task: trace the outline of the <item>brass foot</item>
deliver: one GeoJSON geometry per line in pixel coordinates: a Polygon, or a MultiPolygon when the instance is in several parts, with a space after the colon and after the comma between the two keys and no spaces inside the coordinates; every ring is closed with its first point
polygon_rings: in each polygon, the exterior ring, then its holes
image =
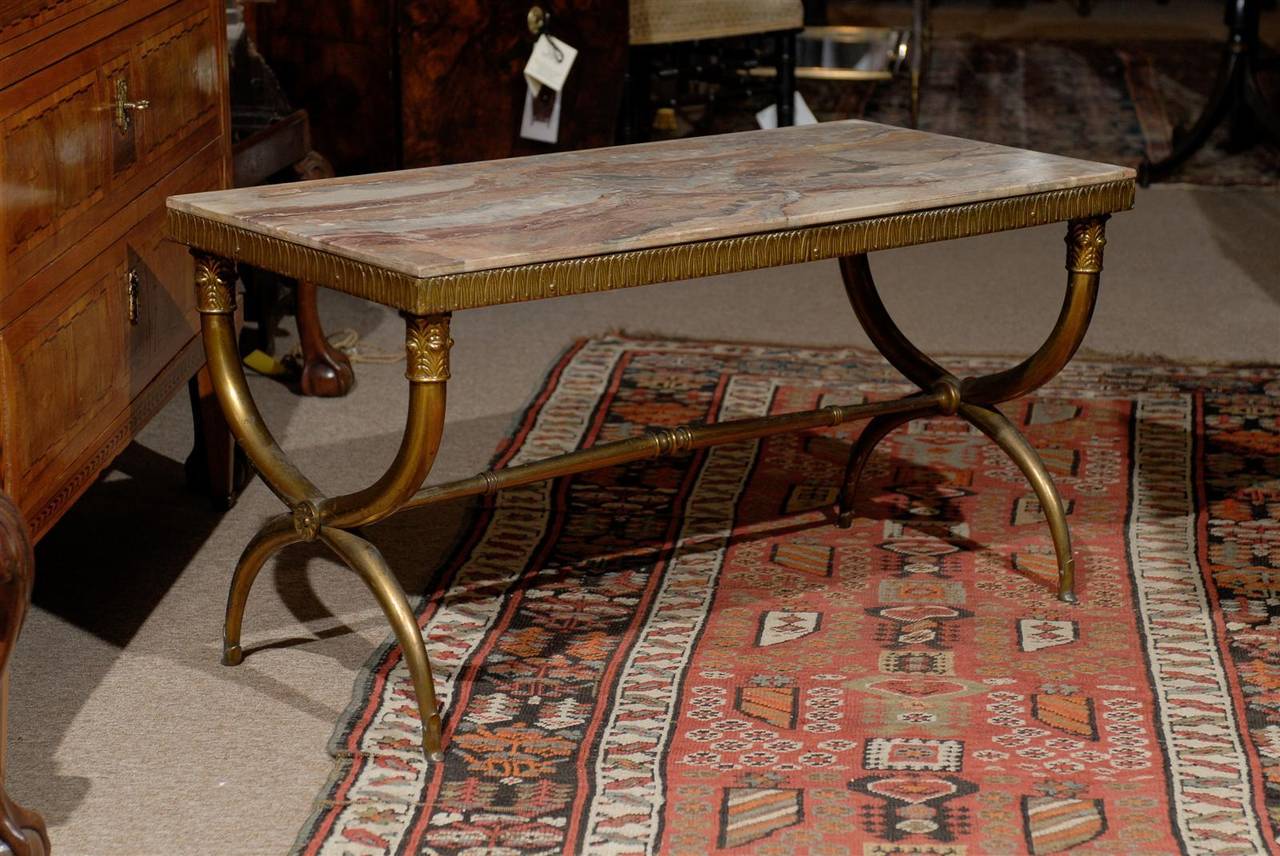
{"type": "Polygon", "coordinates": [[[236,666],[242,663],[243,659],[243,652],[240,644],[230,645],[224,644],[223,653],[221,663],[226,666],[236,666]]]}
{"type": "Polygon", "coordinates": [[[423,737],[424,753],[429,760],[438,762],[444,760],[444,754],[442,750],[442,723],[439,714],[433,714],[424,722],[423,731],[423,737]]]}
{"type": "Polygon", "coordinates": [[[223,633],[224,651],[222,661],[224,665],[233,666],[238,664],[244,659],[240,643],[243,616],[250,591],[257,576],[267,559],[284,547],[303,540],[295,527],[292,513],[279,515],[267,522],[246,547],[237,565],[229,591],[223,633]]]}
{"type": "Polygon", "coordinates": [[[414,685],[422,728],[423,750],[427,758],[437,760],[441,752],[441,726],[433,679],[421,630],[401,586],[374,545],[350,532],[325,526],[320,530],[319,538],[359,575],[374,595],[392,627],[414,685]]]}
{"type": "Polygon", "coordinates": [[[1009,456],[1016,463],[1035,491],[1050,530],[1055,550],[1059,574],[1058,585],[1058,598],[1069,603],[1077,603],[1074,588],[1074,562],[1064,503],[1042,460],[1031,445],[1006,416],[992,406],[962,404],[959,412],[962,417],[977,427],[1009,456]]]}

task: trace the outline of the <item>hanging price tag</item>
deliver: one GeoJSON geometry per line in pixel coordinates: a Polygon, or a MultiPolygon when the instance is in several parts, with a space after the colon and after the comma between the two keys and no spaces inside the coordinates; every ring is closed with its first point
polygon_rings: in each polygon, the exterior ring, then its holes
{"type": "Polygon", "coordinates": [[[535,43],[532,54],[525,67],[524,74],[532,91],[537,94],[543,85],[558,92],[562,90],[578,51],[555,37],[543,33],[535,43]]]}
{"type": "Polygon", "coordinates": [[[536,141],[553,144],[557,142],[561,108],[561,94],[548,86],[535,93],[531,84],[526,90],[526,96],[520,132],[521,137],[536,141]]]}

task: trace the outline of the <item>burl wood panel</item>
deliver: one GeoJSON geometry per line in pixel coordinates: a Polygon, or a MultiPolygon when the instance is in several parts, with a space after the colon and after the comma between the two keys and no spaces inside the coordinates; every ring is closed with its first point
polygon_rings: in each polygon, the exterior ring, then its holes
{"type": "Polygon", "coordinates": [[[448,3],[412,2],[403,4],[400,37],[403,113],[403,166],[420,166],[483,160],[573,148],[591,148],[613,144],[627,54],[628,6],[614,0],[565,0],[539,3],[551,12],[551,32],[580,51],[563,91],[559,146],[521,139],[518,135],[527,87],[522,73],[534,42],[525,22],[530,3],[461,1],[448,3]]]}
{"type": "Polygon", "coordinates": [[[251,6],[260,50],[296,107],[306,108],[311,118],[315,148],[329,157],[341,175],[612,144],[626,59],[627,5],[606,0],[530,0],[521,3],[462,0],[447,3],[406,0],[397,7],[386,0],[281,0],[251,6]],[[526,26],[527,11],[534,1],[552,13],[551,31],[581,51],[563,95],[560,144],[552,146],[518,138],[525,88],[522,71],[534,41],[526,26]]]}
{"type": "Polygon", "coordinates": [[[248,4],[245,13],[253,15],[259,50],[278,78],[293,107],[308,110],[314,148],[323,153],[341,173],[350,174],[395,168],[399,160],[398,97],[393,5],[389,0],[278,0],[271,4],[248,4]]]}

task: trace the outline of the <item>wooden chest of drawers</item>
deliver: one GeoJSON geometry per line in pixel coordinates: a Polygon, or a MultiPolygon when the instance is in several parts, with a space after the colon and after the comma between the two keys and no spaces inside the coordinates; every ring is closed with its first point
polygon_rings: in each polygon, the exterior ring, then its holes
{"type": "Polygon", "coordinates": [[[202,366],[190,259],[184,248],[163,240],[163,200],[170,195],[229,185],[229,113],[226,96],[225,24],[222,0],[0,0],[0,487],[13,498],[38,539],[184,381],[202,366]]]}

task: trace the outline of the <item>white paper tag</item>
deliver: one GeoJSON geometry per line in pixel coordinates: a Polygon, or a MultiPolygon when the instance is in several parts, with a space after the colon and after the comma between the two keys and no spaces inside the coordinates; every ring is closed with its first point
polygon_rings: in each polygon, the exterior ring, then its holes
{"type": "Polygon", "coordinates": [[[557,142],[561,108],[561,94],[548,86],[535,93],[531,84],[526,90],[526,96],[520,132],[522,138],[553,144],[557,142]]]}
{"type": "MultiPolygon", "coordinates": [[[[816,124],[817,120],[799,91],[795,92],[793,118],[794,124],[798,126],[803,125],[816,124]]],[[[762,129],[773,129],[777,127],[777,109],[776,104],[771,104],[756,114],[757,122],[762,129]]]]}
{"type": "Polygon", "coordinates": [[[562,89],[577,55],[578,51],[555,37],[543,34],[536,41],[531,55],[524,69],[524,74],[532,90],[536,93],[545,85],[558,92],[562,89]]]}

